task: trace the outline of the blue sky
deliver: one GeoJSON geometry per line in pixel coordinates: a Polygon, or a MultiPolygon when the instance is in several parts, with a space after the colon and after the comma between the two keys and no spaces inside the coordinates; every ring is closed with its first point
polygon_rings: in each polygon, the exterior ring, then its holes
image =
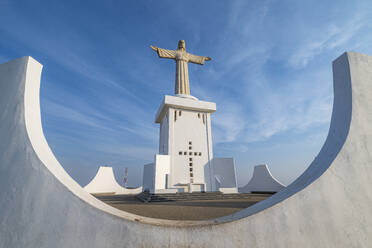
{"type": "Polygon", "coordinates": [[[158,127],[154,122],[154,117],[164,94],[173,94],[175,66],[172,61],[159,59],[149,47],[151,45],[174,50],[179,39],[186,39],[186,48],[191,53],[213,57],[203,66],[189,65],[191,93],[199,99],[216,102],[218,111],[211,117],[215,156],[235,157],[239,184],[247,183],[256,164],[267,163],[273,174],[281,181],[288,184],[303,172],[320,150],[328,131],[333,99],[331,62],[345,51],[355,51],[372,55],[372,4],[368,1],[146,1],[14,1],[0,0],[0,63],[29,54],[44,65],[41,88],[41,108],[44,133],[57,158],[74,179],[84,186],[93,177],[100,165],[110,165],[114,167],[117,179],[121,184],[125,166],[129,168],[128,186],[137,186],[142,182],[142,165],[151,162],[158,148],[158,127]]]}

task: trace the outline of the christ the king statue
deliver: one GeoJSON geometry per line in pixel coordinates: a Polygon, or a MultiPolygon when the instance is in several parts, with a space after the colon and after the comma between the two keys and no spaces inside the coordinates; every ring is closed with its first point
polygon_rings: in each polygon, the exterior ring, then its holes
{"type": "Polygon", "coordinates": [[[178,42],[178,50],[170,50],[159,48],[154,46],[150,46],[153,50],[157,52],[159,57],[162,58],[174,59],[176,62],[176,69],[175,90],[175,95],[190,95],[190,91],[188,71],[188,62],[203,65],[205,60],[206,62],[212,59],[209,57],[199,56],[191,54],[186,52],[185,43],[184,39],[178,42]]]}

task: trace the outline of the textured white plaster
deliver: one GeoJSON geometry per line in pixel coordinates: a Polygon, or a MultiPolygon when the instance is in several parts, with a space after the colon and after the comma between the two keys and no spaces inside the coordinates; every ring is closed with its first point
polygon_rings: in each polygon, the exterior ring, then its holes
{"type": "Polygon", "coordinates": [[[238,188],[237,187],[229,188],[225,188],[222,187],[218,188],[219,191],[225,194],[239,193],[238,190],[238,188]]]}
{"type": "Polygon", "coordinates": [[[187,98],[195,100],[197,100],[199,99],[194,96],[185,94],[177,94],[174,96],[178,97],[187,98]]]}
{"type": "MultiPolygon", "coordinates": [[[[154,183],[152,188],[150,188],[150,192],[160,193],[175,192],[175,188],[180,192],[211,191],[216,190],[213,178],[213,167],[212,163],[213,157],[210,115],[217,109],[215,103],[202,101],[175,96],[165,96],[163,103],[157,114],[156,120],[160,120],[159,153],[155,158],[159,162],[155,162],[155,166],[153,172],[154,183]],[[161,156],[166,156],[163,160],[161,156]]],[[[144,181],[144,184],[150,185],[150,183],[144,181]]],[[[150,178],[150,175],[145,178],[150,178]]]]}
{"type": "Polygon", "coordinates": [[[334,82],[334,105],[329,133],[326,141],[319,154],[305,172],[291,184],[270,198],[232,215],[213,220],[199,221],[175,221],[147,218],[124,212],[107,205],[92,196],[79,186],[63,169],[55,158],[47,144],[42,131],[39,103],[39,93],[41,65],[29,57],[22,58],[0,65],[0,228],[0,247],[57,247],[78,247],[82,248],[103,247],[256,247],[262,248],[283,247],[369,247],[372,242],[372,203],[371,190],[372,158],[370,154],[372,145],[372,57],[355,53],[345,53],[333,62],[334,82]]]}
{"type": "Polygon", "coordinates": [[[216,104],[212,102],[209,102],[192,99],[188,98],[173,96],[165,95],[164,99],[156,114],[155,121],[156,123],[160,123],[164,115],[168,112],[169,108],[185,110],[190,110],[209,113],[214,113],[216,110],[216,104]]]}
{"type": "Polygon", "coordinates": [[[213,158],[214,177],[217,190],[218,190],[224,193],[236,193],[238,192],[236,175],[234,162],[233,158],[213,158]]]}
{"type": "Polygon", "coordinates": [[[254,171],[252,177],[248,183],[244,186],[238,189],[240,193],[259,192],[277,192],[284,188],[285,186],[272,176],[272,175],[267,165],[258,165],[254,167],[254,171]]]}
{"type": "Polygon", "coordinates": [[[168,183],[167,178],[170,172],[170,156],[166,155],[161,155],[157,154],[156,156],[155,154],[155,165],[154,176],[155,188],[151,189],[152,194],[153,193],[159,193],[156,191],[162,192],[169,187],[168,183]]]}
{"type": "Polygon", "coordinates": [[[138,194],[142,191],[142,187],[134,188],[126,188],[119,185],[116,180],[113,171],[112,167],[104,166],[100,166],[98,171],[94,178],[83,188],[88,192],[93,194],[96,193],[102,193],[125,194],[138,194]]]}
{"type": "Polygon", "coordinates": [[[154,163],[152,163],[144,165],[143,174],[143,182],[142,186],[144,191],[148,191],[153,190],[154,186],[154,163]]]}

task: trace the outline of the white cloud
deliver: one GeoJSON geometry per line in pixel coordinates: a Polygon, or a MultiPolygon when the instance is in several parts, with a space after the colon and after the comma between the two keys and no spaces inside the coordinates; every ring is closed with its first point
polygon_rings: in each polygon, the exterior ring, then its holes
{"type": "Polygon", "coordinates": [[[355,46],[352,44],[347,44],[367,23],[362,13],[356,13],[352,19],[346,21],[346,23],[336,24],[332,23],[314,30],[306,33],[306,37],[303,37],[298,47],[295,48],[293,53],[290,56],[288,62],[291,67],[298,69],[307,66],[310,61],[314,60],[315,57],[329,51],[339,48],[346,47],[349,51],[355,46]]]}
{"type": "MultiPolygon", "coordinates": [[[[276,40],[258,30],[266,28],[263,24],[272,3],[268,1],[256,7],[253,15],[246,7],[243,2],[234,2],[225,34],[227,34],[219,44],[225,44],[221,52],[220,61],[221,65],[217,67],[224,70],[210,70],[211,78],[225,83],[218,86],[227,89],[223,91],[219,88],[208,86],[208,90],[197,85],[196,89],[197,95],[210,100],[217,99],[218,110],[214,115],[214,125],[215,143],[228,142],[237,144],[248,143],[267,140],[275,135],[290,131],[295,132],[304,132],[318,126],[327,125],[330,121],[332,106],[332,95],[331,60],[326,54],[339,55],[341,50],[358,46],[358,42],[353,42],[363,28],[367,26],[368,22],[362,11],[357,11],[350,17],[318,27],[312,27],[306,32],[300,32],[292,34],[296,37],[298,46],[274,48],[276,40]],[[302,75],[288,77],[286,83],[267,76],[268,64],[274,59],[282,61],[281,65],[289,64],[290,68],[282,67],[283,73],[294,73],[296,69],[303,69],[302,75]],[[306,68],[311,61],[319,61],[315,66],[306,68]],[[290,54],[288,58],[279,55],[284,55],[290,54]],[[288,53],[282,51],[293,51],[288,53]],[[325,62],[324,58],[330,60],[325,62]],[[257,15],[258,19],[254,19],[257,15]]],[[[314,24],[309,20],[303,28],[314,24]]]]}
{"type": "Polygon", "coordinates": [[[96,151],[103,154],[108,157],[111,157],[111,162],[114,164],[120,161],[137,161],[148,160],[148,162],[154,161],[152,160],[157,151],[156,147],[151,147],[139,146],[128,144],[116,144],[110,143],[112,144],[94,144],[93,146],[96,151]]]}
{"type": "Polygon", "coordinates": [[[221,107],[218,113],[213,116],[213,122],[215,127],[214,131],[215,137],[214,143],[228,142],[232,142],[237,140],[240,133],[245,127],[245,123],[244,114],[242,110],[240,105],[233,102],[225,101],[220,104],[224,107],[221,107]]]}
{"type": "MultiPolygon", "coordinates": [[[[140,111],[136,112],[131,112],[134,110],[129,105],[128,108],[119,108],[115,110],[110,109],[116,113],[112,116],[116,116],[119,114],[123,114],[128,118],[129,124],[124,126],[121,119],[119,119],[110,117],[106,111],[102,112],[96,109],[90,107],[80,101],[76,100],[74,108],[67,105],[63,105],[49,100],[43,100],[43,115],[45,115],[49,118],[54,116],[61,121],[63,120],[73,124],[79,129],[84,129],[89,126],[95,130],[95,136],[100,136],[106,138],[108,141],[109,137],[114,139],[124,135],[126,133],[131,133],[146,140],[154,141],[155,137],[155,129],[149,122],[147,125],[143,124],[143,116],[140,111]]],[[[133,106],[135,110],[138,107],[133,106]]],[[[105,108],[108,109],[109,105],[105,108]]]]}
{"type": "Polygon", "coordinates": [[[277,134],[288,131],[304,131],[314,126],[329,123],[331,114],[331,104],[332,95],[331,88],[332,82],[323,79],[327,78],[325,71],[313,77],[306,78],[306,76],[297,78],[294,82],[288,84],[288,86],[278,91],[266,87],[264,93],[264,98],[259,97],[253,100],[254,107],[254,111],[251,117],[251,122],[246,128],[246,142],[253,142],[267,139],[277,134]]]}

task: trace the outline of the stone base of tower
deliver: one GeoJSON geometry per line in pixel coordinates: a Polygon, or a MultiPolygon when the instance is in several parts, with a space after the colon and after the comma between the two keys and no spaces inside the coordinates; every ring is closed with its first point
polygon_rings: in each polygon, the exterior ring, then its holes
{"type": "Polygon", "coordinates": [[[144,167],[143,178],[143,190],[151,193],[158,194],[163,194],[183,192],[205,192],[205,184],[191,183],[181,183],[174,185],[169,184],[170,174],[170,161],[171,159],[169,155],[161,155],[157,154],[155,157],[155,162],[150,164],[146,164],[144,167]]]}
{"type": "Polygon", "coordinates": [[[214,183],[215,190],[208,190],[206,183],[180,183],[171,185],[169,181],[170,177],[170,155],[161,155],[157,154],[155,157],[155,163],[148,164],[144,165],[143,180],[143,190],[155,194],[183,193],[204,192],[218,191],[225,194],[238,193],[237,183],[234,162],[232,158],[214,158],[210,161],[214,174],[211,176],[214,183]]]}
{"type": "Polygon", "coordinates": [[[181,95],[173,96],[166,95],[156,115],[155,122],[160,124],[159,154],[155,155],[154,163],[146,165],[144,171],[144,189],[156,194],[165,193],[188,192],[207,192],[218,191],[221,187],[227,192],[237,192],[237,188],[234,163],[232,159],[226,158],[213,158],[213,153],[211,127],[211,114],[216,111],[216,104],[212,102],[201,101],[194,97],[181,95]]]}

